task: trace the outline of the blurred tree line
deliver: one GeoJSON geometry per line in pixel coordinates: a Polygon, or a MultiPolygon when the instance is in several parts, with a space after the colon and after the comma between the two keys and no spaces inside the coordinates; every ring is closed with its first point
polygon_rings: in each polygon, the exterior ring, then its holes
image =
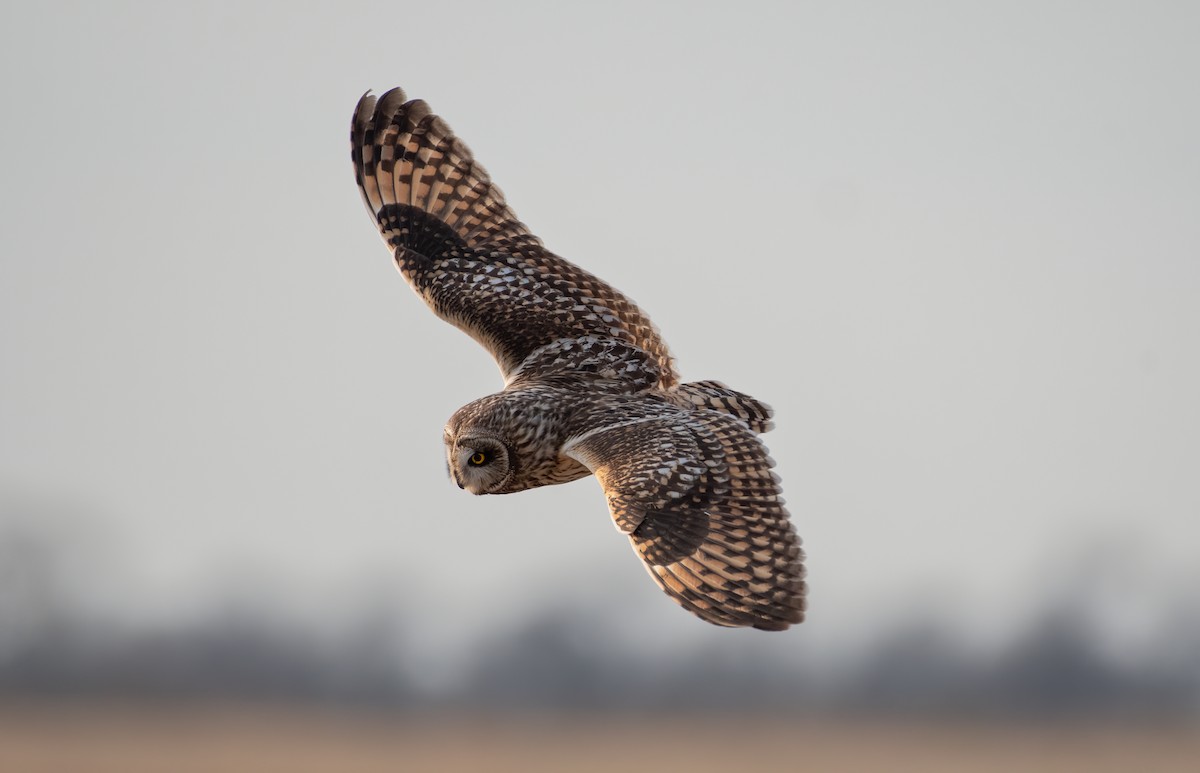
{"type": "Polygon", "coordinates": [[[1134,657],[1117,658],[1098,645],[1098,638],[1069,595],[1055,598],[1025,631],[999,652],[980,654],[958,641],[947,621],[920,621],[885,634],[862,654],[839,663],[783,648],[746,658],[743,638],[688,651],[639,648],[612,633],[623,624],[591,609],[554,606],[512,628],[479,641],[452,684],[433,687],[422,681],[406,657],[405,614],[384,604],[366,608],[337,637],[284,617],[261,602],[239,602],[193,620],[153,630],[105,619],[78,601],[78,575],[60,536],[26,526],[0,530],[0,700],[32,697],[209,700],[264,700],[407,708],[560,710],[783,711],[1074,716],[1089,715],[1187,715],[1200,711],[1200,606],[1181,597],[1177,612],[1134,657]]]}

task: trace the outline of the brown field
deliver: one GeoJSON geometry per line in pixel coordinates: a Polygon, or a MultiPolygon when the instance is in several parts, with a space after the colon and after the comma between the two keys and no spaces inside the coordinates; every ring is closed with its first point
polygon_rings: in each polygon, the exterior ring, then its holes
{"type": "Polygon", "coordinates": [[[1128,726],[1117,724],[994,724],[971,722],[692,717],[534,716],[460,716],[283,708],[11,704],[0,706],[0,771],[108,773],[238,771],[305,773],[309,771],[600,771],[653,769],[699,771],[763,770],[1010,771],[1192,771],[1200,769],[1200,727],[1194,724],[1128,726]]]}

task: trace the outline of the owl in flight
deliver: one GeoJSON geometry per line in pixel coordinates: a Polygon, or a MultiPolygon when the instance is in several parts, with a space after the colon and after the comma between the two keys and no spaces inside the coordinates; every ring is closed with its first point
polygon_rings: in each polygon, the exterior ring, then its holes
{"type": "Polygon", "coordinates": [[[772,428],[770,407],[717,381],[681,383],[666,345],[648,317],[627,297],[595,276],[548,251],[516,216],[469,149],[422,100],[410,100],[395,88],[377,98],[369,93],[358,102],[351,127],[352,156],[356,179],[368,209],[405,280],[436,314],[473,337],[493,355],[505,380],[504,389],[460,408],[448,421],[443,436],[451,478],[472,494],[505,494],[595,475],[603,488],[615,526],[628,537],[656,583],[683,608],[716,625],[781,630],[804,619],[806,586],[801,543],[788,518],[773,462],[757,435],[772,428]]]}

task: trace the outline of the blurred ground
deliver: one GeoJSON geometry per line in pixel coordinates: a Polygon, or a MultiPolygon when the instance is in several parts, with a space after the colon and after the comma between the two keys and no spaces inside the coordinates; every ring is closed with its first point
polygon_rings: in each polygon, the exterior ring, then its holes
{"type": "Polygon", "coordinates": [[[143,771],[467,771],[605,771],[623,768],[705,771],[802,767],[809,770],[970,771],[1193,771],[1200,756],[1200,729],[1195,724],[1019,723],[762,717],[597,715],[449,715],[262,707],[54,703],[0,705],[0,771],[80,771],[136,773],[143,771]]]}

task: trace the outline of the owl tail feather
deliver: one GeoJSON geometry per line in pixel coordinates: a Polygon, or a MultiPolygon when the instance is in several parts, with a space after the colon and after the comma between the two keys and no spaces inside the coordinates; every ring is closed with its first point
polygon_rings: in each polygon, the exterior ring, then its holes
{"type": "Polygon", "coordinates": [[[729,388],[720,382],[709,380],[682,384],[677,387],[675,392],[685,398],[684,404],[697,408],[711,410],[735,416],[743,420],[755,433],[762,434],[771,430],[774,426],[772,419],[774,412],[768,405],[748,395],[729,388]]]}
{"type": "Polygon", "coordinates": [[[351,125],[352,158],[357,182],[367,207],[377,221],[384,239],[394,251],[405,249],[433,258],[452,245],[470,246],[517,238],[537,241],[506,204],[504,196],[468,148],[422,99],[408,101],[404,91],[397,87],[376,98],[368,92],[359,101],[351,125]]]}

